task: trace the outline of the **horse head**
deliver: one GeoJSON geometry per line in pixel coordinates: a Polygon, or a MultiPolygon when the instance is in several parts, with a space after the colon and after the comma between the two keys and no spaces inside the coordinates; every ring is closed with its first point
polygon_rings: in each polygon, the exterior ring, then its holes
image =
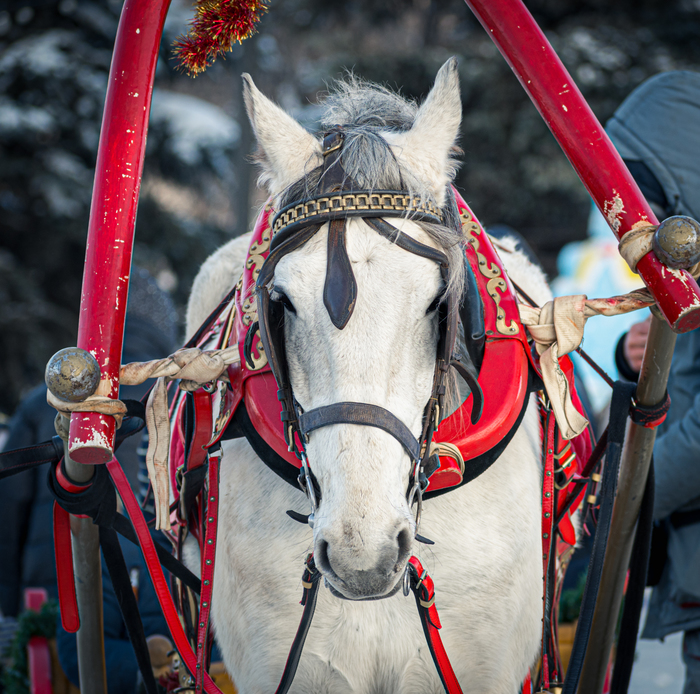
{"type": "Polygon", "coordinates": [[[336,594],[352,599],[384,598],[398,589],[414,542],[416,522],[412,505],[420,495],[419,463],[439,412],[435,404],[444,397],[444,380],[454,340],[451,315],[463,294],[465,267],[458,216],[449,186],[456,168],[452,157],[462,115],[456,59],[451,59],[440,69],[433,88],[420,107],[380,87],[350,78],[325,100],[325,137],[318,139],[262,94],[246,74],[244,90],[248,113],[258,142],[262,181],[268,188],[277,211],[292,210],[277,220],[271,251],[257,284],[262,336],[286,406],[290,442],[302,448],[310,494],[317,497],[313,517],[315,561],[336,594]],[[351,210],[329,222],[320,217],[304,225],[298,219],[309,211],[309,199],[322,206],[348,192],[393,191],[396,208],[384,218],[351,210]]]}

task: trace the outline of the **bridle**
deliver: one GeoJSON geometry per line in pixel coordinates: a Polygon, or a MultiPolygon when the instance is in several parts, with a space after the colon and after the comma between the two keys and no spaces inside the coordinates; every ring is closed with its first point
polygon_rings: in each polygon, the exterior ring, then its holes
{"type": "MultiPolygon", "coordinates": [[[[344,329],[353,312],[357,295],[357,287],[346,249],[346,224],[349,217],[360,217],[374,230],[402,249],[438,263],[444,286],[448,283],[449,261],[445,253],[415,240],[386,221],[385,217],[408,217],[412,220],[443,224],[443,213],[435,204],[403,191],[356,191],[354,183],[343,169],[341,160],[344,138],[343,128],[337,127],[325,134],[323,141],[323,166],[318,186],[313,197],[286,205],[273,220],[270,252],[261,269],[255,286],[260,336],[272,371],[277,382],[285,439],[289,450],[301,460],[299,483],[311,503],[310,526],[320,500],[320,491],[310,467],[305,448],[312,431],[334,424],[354,424],[380,428],[394,437],[407,452],[412,462],[412,471],[407,493],[409,508],[417,502],[416,531],[417,533],[423,492],[427,486],[427,478],[435,468],[431,448],[433,435],[445,410],[446,377],[450,366],[455,366],[474,393],[473,424],[480,418],[482,398],[471,349],[464,363],[453,360],[458,317],[462,316],[467,344],[473,335],[479,335],[479,318],[483,329],[483,308],[473,275],[467,279],[467,290],[460,306],[449,293],[438,305],[439,335],[431,395],[424,409],[421,436],[416,438],[405,424],[387,409],[366,403],[341,402],[304,411],[295,398],[291,386],[284,339],[284,304],[272,298],[270,289],[276,267],[282,258],[306,244],[325,224],[329,222],[327,266],[323,297],[324,304],[335,327],[340,330],[344,329]]],[[[471,275],[471,268],[465,262],[467,274],[471,275]]]]}

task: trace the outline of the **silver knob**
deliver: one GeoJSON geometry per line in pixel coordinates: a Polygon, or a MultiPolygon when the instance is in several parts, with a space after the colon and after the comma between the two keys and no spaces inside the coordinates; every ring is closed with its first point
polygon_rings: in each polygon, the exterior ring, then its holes
{"type": "Polygon", "coordinates": [[[95,358],[88,352],[78,347],[69,347],[61,350],[52,356],[47,365],[45,373],[45,383],[54,396],[62,400],[70,402],[79,402],[94,394],[99,385],[101,377],[99,365],[95,358]]]}
{"type": "Polygon", "coordinates": [[[692,218],[685,216],[673,216],[666,219],[660,224],[653,237],[652,246],[656,255],[662,263],[668,267],[676,269],[687,269],[700,262],[700,224],[692,218]]]}

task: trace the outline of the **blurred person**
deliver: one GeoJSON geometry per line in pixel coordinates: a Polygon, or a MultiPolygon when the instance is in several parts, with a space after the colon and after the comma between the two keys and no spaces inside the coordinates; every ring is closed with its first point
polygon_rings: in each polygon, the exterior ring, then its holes
{"type": "MultiPolygon", "coordinates": [[[[666,560],[658,583],[653,590],[642,638],[661,639],[671,633],[683,631],[683,659],[687,670],[683,694],[700,694],[700,333],[696,331],[678,335],[668,383],[671,405],[667,419],[659,426],[654,447],[655,485],[654,519],[666,530],[668,540],[666,560]]],[[[620,106],[607,126],[607,130],[645,196],[660,219],[680,213],[700,220],[700,74],[684,71],[661,74],[643,83],[620,106]]],[[[617,345],[615,357],[619,372],[630,380],[637,380],[650,323],[649,318],[633,324],[617,345]]]]}

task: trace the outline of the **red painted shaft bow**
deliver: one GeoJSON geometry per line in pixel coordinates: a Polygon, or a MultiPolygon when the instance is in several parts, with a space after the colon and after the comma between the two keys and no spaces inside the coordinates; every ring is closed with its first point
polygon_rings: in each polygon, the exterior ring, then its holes
{"type": "MultiPolygon", "coordinates": [[[[521,0],[465,0],[507,61],[547,124],[598,207],[606,218],[618,239],[640,223],[646,225],[659,223],[611,141],[542,31],[521,0]]],[[[686,332],[700,326],[700,290],[694,279],[685,271],[668,271],[652,252],[640,260],[637,269],[672,328],[678,332],[686,332]]]]}
{"type": "MultiPolygon", "coordinates": [[[[171,0],[126,0],[121,15],[110,72],[98,152],[88,232],[77,345],[94,355],[102,372],[97,394],[117,399],[119,390],[119,376],[136,213],[142,172],[153,82],[163,24],[171,0]]],[[[115,429],[114,417],[92,413],[80,413],[71,416],[69,451],[72,459],[82,463],[106,463],[112,459],[115,429]]]]}

